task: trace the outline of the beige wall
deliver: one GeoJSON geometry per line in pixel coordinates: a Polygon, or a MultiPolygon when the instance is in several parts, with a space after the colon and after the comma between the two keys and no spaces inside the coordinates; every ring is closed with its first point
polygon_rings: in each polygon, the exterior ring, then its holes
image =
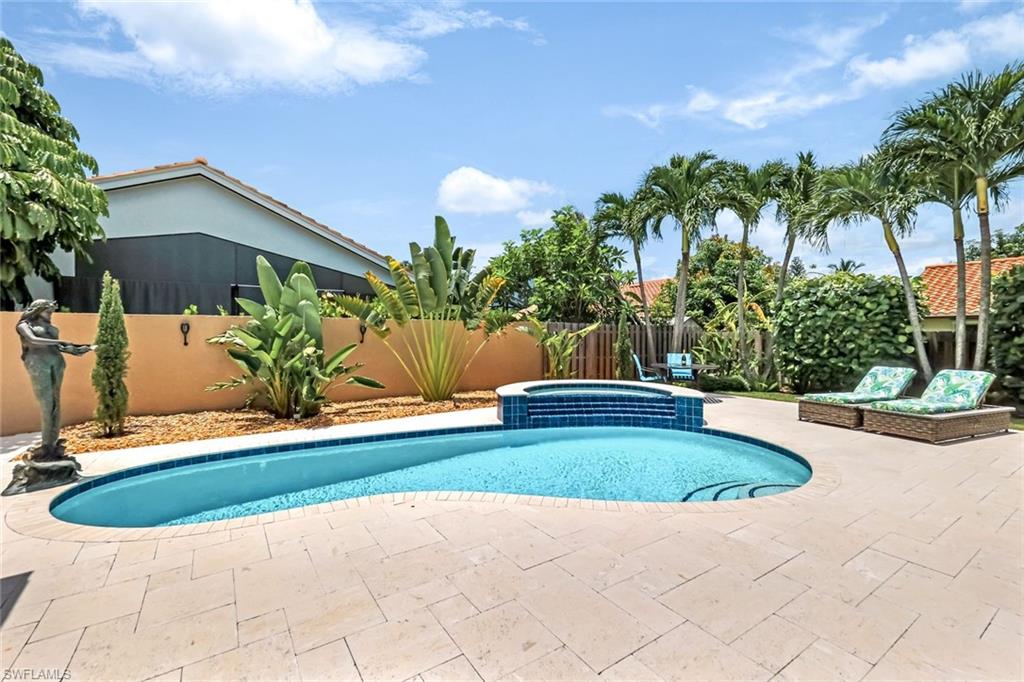
{"type": "MultiPolygon", "coordinates": [[[[207,393],[204,387],[237,374],[238,368],[227,357],[223,347],[205,343],[205,339],[217,334],[234,323],[244,323],[246,318],[210,316],[126,315],[131,354],[127,379],[131,414],[159,414],[239,407],[246,397],[246,389],[207,393]],[[188,346],[183,345],[179,325],[185,319],[191,326],[188,346]]],[[[6,311],[0,317],[0,435],[39,430],[38,407],[20,357],[20,346],[15,328],[20,314],[6,311]]],[[[531,337],[514,330],[492,339],[479,354],[459,387],[463,390],[491,389],[503,384],[541,378],[542,355],[531,337]]],[[[411,395],[417,392],[387,347],[371,332],[366,333],[365,341],[349,358],[348,363],[361,362],[366,366],[359,372],[385,383],[385,391],[338,384],[330,392],[330,398],[341,401],[386,395],[411,395]]],[[[82,357],[66,356],[67,365],[62,394],[63,424],[73,424],[90,419],[95,405],[90,375],[93,367],[92,353],[82,357]]],[[[53,320],[64,340],[86,344],[94,339],[97,320],[96,314],[56,313],[53,320]]],[[[325,343],[328,353],[359,339],[358,320],[331,319],[324,322],[325,343]]]]}

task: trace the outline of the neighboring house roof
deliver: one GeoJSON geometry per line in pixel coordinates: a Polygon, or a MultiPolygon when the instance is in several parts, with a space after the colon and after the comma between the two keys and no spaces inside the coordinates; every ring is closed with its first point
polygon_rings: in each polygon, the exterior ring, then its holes
{"type": "Polygon", "coordinates": [[[386,257],[367,246],[340,233],[246,183],[209,164],[202,156],[189,161],[159,165],[148,168],[94,176],[89,179],[104,190],[111,190],[192,176],[202,176],[305,228],[382,266],[387,267],[386,257]]]}
{"type": "MultiPolygon", "coordinates": [[[[929,310],[928,317],[951,317],[956,315],[956,263],[926,266],[921,276],[925,287],[925,295],[929,310]]],[[[967,261],[966,266],[966,314],[973,317],[978,314],[980,297],[980,278],[981,270],[979,261],[967,261]]],[[[1024,257],[992,258],[992,274],[995,276],[1016,266],[1024,266],[1024,257]]]]}
{"type": "MultiPolygon", "coordinates": [[[[644,284],[644,288],[647,298],[649,304],[653,303],[654,299],[658,296],[661,290],[666,283],[673,280],[675,278],[661,278],[652,280],[645,280],[644,284]]],[[[635,283],[633,284],[624,285],[620,290],[624,293],[631,293],[640,296],[640,285],[635,283]]]]}

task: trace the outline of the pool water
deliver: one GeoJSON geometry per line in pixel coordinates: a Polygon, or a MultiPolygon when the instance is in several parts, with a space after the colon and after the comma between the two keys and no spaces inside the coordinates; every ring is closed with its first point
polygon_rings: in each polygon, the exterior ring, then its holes
{"type": "Polygon", "coordinates": [[[51,512],[61,520],[88,525],[136,527],[214,521],[373,494],[421,491],[472,491],[626,501],[671,502],[751,497],[778,493],[807,482],[811,471],[796,458],[742,441],[699,433],[629,427],[584,427],[493,431],[387,441],[255,455],[152,472],[103,484],[62,500],[58,498],[51,512]]]}
{"type": "Polygon", "coordinates": [[[546,386],[526,390],[528,397],[545,396],[626,396],[644,398],[659,398],[664,399],[669,396],[666,392],[627,387],[601,386],[574,386],[570,384],[561,386],[546,386]]]}

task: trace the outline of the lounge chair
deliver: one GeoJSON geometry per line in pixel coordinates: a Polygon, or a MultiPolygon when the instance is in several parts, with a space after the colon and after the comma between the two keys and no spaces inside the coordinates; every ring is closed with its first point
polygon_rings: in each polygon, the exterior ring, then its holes
{"type": "Polygon", "coordinates": [[[873,402],[864,409],[864,430],[935,442],[1009,430],[1012,407],[983,406],[983,399],[995,377],[989,372],[962,370],[944,370],[937,373],[920,398],[873,402]]]}
{"type": "Polygon", "coordinates": [[[634,353],[633,358],[637,373],[638,380],[642,382],[658,382],[662,381],[662,376],[655,370],[649,368],[643,367],[638,355],[634,353]]]}
{"type": "Polygon", "coordinates": [[[692,368],[693,361],[691,353],[668,353],[666,357],[666,363],[668,366],[669,379],[673,381],[694,381],[694,374],[692,368]]]}
{"type": "Polygon", "coordinates": [[[877,366],[868,371],[852,392],[806,394],[799,402],[798,409],[799,419],[850,428],[856,428],[862,425],[862,410],[867,404],[877,401],[897,399],[906,389],[917,372],[913,368],[877,366]]]}

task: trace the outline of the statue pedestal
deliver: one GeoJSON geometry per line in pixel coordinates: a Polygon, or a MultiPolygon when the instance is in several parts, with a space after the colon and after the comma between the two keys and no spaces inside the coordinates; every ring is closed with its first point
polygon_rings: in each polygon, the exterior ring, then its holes
{"type": "Polygon", "coordinates": [[[0,495],[7,496],[45,489],[73,482],[79,479],[80,463],[73,457],[65,455],[63,438],[53,447],[40,446],[32,450],[29,458],[14,466],[12,480],[0,495]]]}

